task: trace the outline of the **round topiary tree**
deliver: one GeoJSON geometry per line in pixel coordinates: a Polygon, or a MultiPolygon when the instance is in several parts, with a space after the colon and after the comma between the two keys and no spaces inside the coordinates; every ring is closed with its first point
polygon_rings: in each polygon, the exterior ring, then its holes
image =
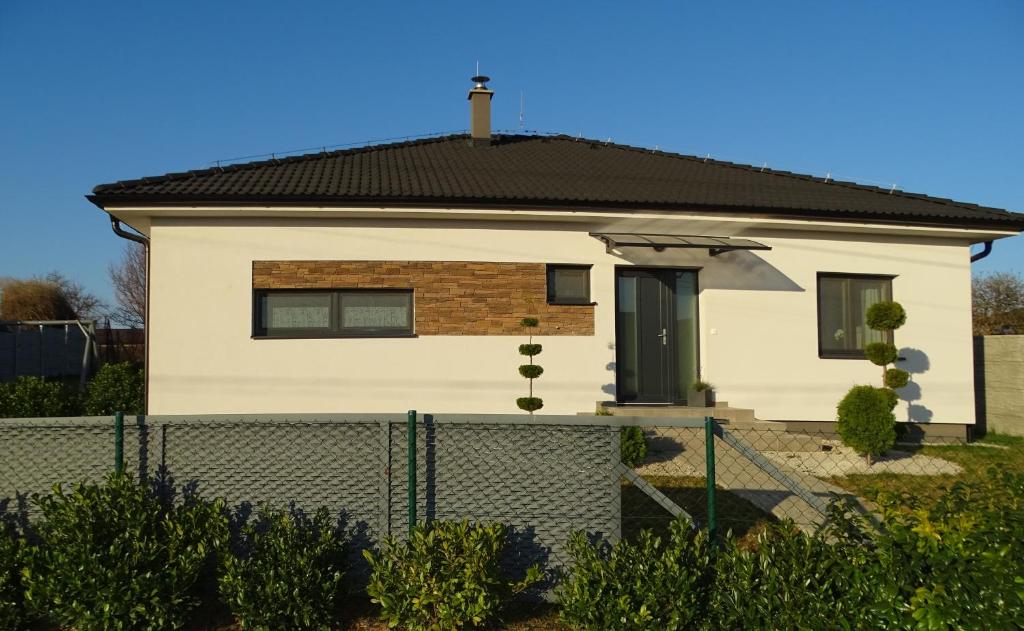
{"type": "Polygon", "coordinates": [[[853,387],[837,406],[838,418],[837,431],[845,444],[865,455],[867,465],[871,465],[873,457],[885,453],[895,443],[895,417],[892,410],[895,401],[888,396],[886,390],[866,385],[853,387]]]}
{"type": "Polygon", "coordinates": [[[529,380],[529,396],[517,398],[516,403],[519,408],[530,413],[531,417],[535,411],[543,407],[543,400],[533,396],[533,381],[543,373],[543,368],[533,363],[533,358],[541,353],[542,345],[532,343],[533,330],[539,326],[538,318],[526,317],[521,320],[520,325],[528,330],[529,342],[519,346],[519,354],[529,358],[529,364],[519,366],[519,374],[529,380]]]}
{"type": "MultiPolygon", "coordinates": [[[[898,360],[898,351],[894,344],[886,342],[873,342],[865,346],[864,351],[867,359],[882,369],[882,388],[865,385],[854,386],[838,405],[838,432],[844,443],[865,455],[869,466],[874,456],[881,455],[895,443],[895,416],[893,412],[898,401],[895,389],[905,387],[911,378],[907,371],[890,366],[898,360]]],[[[866,323],[873,330],[891,333],[906,322],[906,312],[900,304],[892,301],[883,301],[871,305],[866,312],[866,323]]]]}

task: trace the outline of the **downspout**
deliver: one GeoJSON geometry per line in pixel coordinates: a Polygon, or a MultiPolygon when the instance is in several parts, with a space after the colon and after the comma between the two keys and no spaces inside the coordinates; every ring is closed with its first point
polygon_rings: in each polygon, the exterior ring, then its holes
{"type": "Polygon", "coordinates": [[[148,414],[150,374],[150,315],[149,311],[150,305],[150,240],[144,236],[124,230],[119,219],[111,214],[110,219],[113,232],[120,237],[140,244],[145,248],[146,256],[146,277],[144,319],[144,380],[143,415],[148,414]]]}
{"type": "Polygon", "coordinates": [[[993,241],[989,240],[984,242],[982,251],[971,256],[970,258],[970,262],[973,263],[985,258],[991,254],[993,247],[993,241]]]}

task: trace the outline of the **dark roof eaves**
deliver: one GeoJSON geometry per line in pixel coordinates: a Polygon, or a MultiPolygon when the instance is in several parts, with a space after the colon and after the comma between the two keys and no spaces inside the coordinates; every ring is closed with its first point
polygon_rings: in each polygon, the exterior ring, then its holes
{"type": "Polygon", "coordinates": [[[279,196],[269,199],[263,196],[199,196],[179,197],[163,195],[104,195],[86,195],[89,201],[106,211],[106,206],[132,204],[152,208],[197,205],[220,207],[256,207],[279,206],[301,207],[347,206],[371,208],[441,208],[482,209],[592,211],[644,211],[722,212],[724,208],[731,212],[766,218],[853,223],[868,221],[885,224],[972,229],[994,229],[1024,231],[1024,214],[1005,211],[1007,216],[989,217],[912,217],[898,213],[765,207],[667,203],[584,201],[577,203],[567,203],[563,201],[482,198],[478,199],[425,197],[421,198],[349,197],[279,196]]]}

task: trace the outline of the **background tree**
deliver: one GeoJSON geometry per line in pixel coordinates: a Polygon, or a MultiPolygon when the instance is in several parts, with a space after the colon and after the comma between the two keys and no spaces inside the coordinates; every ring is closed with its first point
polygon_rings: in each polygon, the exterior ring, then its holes
{"type": "Polygon", "coordinates": [[[0,295],[0,318],[7,320],[50,320],[93,319],[101,316],[105,308],[105,304],[81,285],[55,271],[42,278],[38,277],[26,280],[10,280],[6,282],[0,295]]]}
{"type": "Polygon", "coordinates": [[[146,254],[144,246],[130,241],[125,247],[121,261],[117,264],[112,264],[107,270],[114,289],[117,306],[112,315],[117,322],[131,328],[143,328],[145,320],[146,284],[146,254]]]}
{"type": "Polygon", "coordinates": [[[974,335],[1024,334],[1024,278],[1019,273],[1007,272],[975,274],[972,284],[972,310],[974,335]]]}

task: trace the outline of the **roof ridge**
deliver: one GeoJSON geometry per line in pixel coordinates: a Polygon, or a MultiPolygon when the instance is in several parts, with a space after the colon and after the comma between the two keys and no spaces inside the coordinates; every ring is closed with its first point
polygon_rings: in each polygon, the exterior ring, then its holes
{"type": "Polygon", "coordinates": [[[215,175],[228,172],[243,171],[276,165],[294,163],[317,159],[330,158],[374,151],[422,145],[451,140],[462,137],[469,137],[466,132],[376,144],[367,144],[328,151],[322,151],[278,158],[274,157],[269,159],[215,166],[202,169],[166,173],[161,175],[122,180],[95,186],[92,190],[93,195],[116,189],[145,184],[154,184],[215,175]]]}

